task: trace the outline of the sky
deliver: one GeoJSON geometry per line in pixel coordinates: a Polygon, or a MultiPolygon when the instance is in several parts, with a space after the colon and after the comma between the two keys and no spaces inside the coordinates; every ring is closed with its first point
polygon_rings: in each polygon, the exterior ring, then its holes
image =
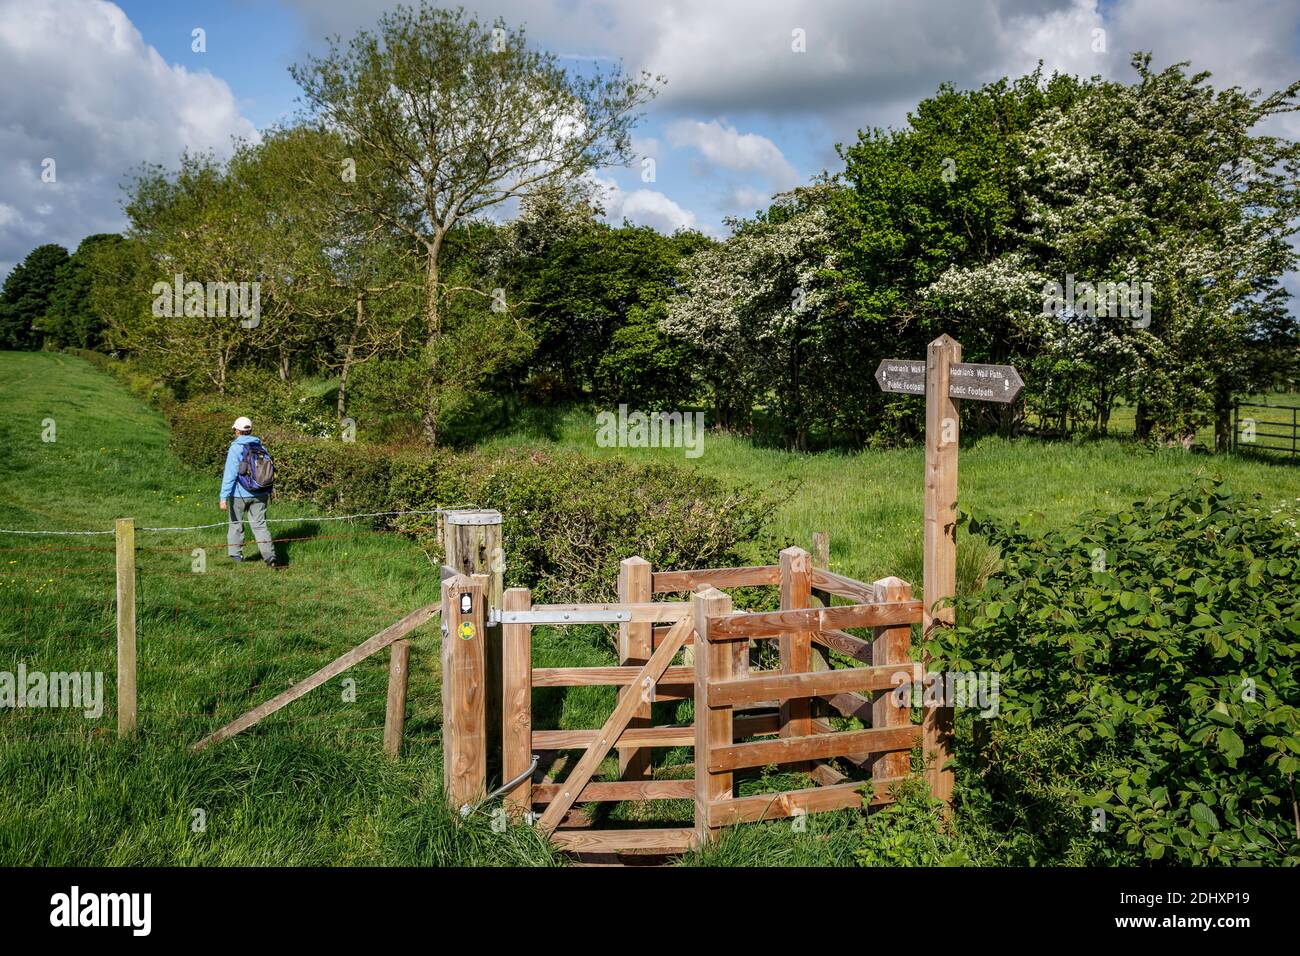
{"type": "MultiPolygon", "coordinates": [[[[854,142],[859,129],[903,125],[909,110],[947,81],[961,89],[1028,72],[1041,60],[1046,70],[1129,80],[1131,52],[1149,49],[1158,68],[1184,59],[1213,72],[1215,85],[1275,90],[1300,77],[1300,2],[1294,0],[659,0],[464,0],[473,13],[526,28],[530,43],[559,55],[577,71],[598,63],[663,75],[667,83],[634,132],[634,165],[599,171],[608,220],[649,225],[666,232],[685,226],[725,236],[725,217],[751,215],[777,193],[839,166],[835,145],[854,142]],[[653,181],[646,181],[643,158],[654,159],[653,181]]],[[[325,49],[325,36],[350,36],[396,4],[375,0],[0,0],[0,255],[0,278],[36,245],[54,241],[72,250],[86,235],[123,229],[122,187],[141,162],[173,165],[184,148],[228,155],[233,141],[292,118],[301,105],[288,66],[325,49]]],[[[1293,113],[1268,131],[1300,138],[1300,121],[1293,113]]],[[[1300,294],[1300,276],[1286,284],[1300,294]]]]}

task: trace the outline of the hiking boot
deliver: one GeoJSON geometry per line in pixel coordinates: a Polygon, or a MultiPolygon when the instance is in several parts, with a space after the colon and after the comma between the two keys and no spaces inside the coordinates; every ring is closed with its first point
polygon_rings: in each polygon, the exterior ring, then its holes
{"type": "Polygon", "coordinates": [[[273,558],[265,561],[267,567],[274,570],[283,570],[286,565],[273,558]]]}
{"type": "Polygon", "coordinates": [[[242,555],[229,555],[230,559],[235,562],[242,562],[243,560],[242,555]]]}

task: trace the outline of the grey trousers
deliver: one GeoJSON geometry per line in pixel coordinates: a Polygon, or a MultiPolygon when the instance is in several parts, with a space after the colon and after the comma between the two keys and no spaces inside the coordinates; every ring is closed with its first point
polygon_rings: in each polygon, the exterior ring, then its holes
{"type": "Polygon", "coordinates": [[[245,515],[252,530],[263,560],[272,562],[275,557],[275,549],[266,521],[268,496],[250,498],[232,497],[228,505],[229,522],[228,527],[228,552],[231,557],[242,557],[244,538],[243,522],[245,515]]]}

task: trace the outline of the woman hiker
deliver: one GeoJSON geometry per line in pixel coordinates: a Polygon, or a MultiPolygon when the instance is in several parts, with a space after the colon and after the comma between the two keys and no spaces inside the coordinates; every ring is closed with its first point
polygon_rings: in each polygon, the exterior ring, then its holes
{"type": "Polygon", "coordinates": [[[266,522],[267,508],[275,475],[271,458],[259,439],[252,434],[253,425],[249,417],[241,416],[233,424],[234,438],[227,452],[220,494],[220,508],[229,513],[228,536],[228,554],[235,561],[243,561],[244,532],[243,523],[246,516],[255,538],[262,558],[269,568],[283,567],[277,563],[274,545],[266,522]]]}

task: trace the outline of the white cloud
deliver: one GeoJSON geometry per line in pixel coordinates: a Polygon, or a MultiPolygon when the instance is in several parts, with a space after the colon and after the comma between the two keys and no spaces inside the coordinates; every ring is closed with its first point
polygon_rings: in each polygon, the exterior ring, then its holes
{"type": "Polygon", "coordinates": [[[871,122],[896,122],[903,118],[898,109],[933,93],[941,79],[964,87],[1032,67],[1040,56],[1049,70],[1056,67],[1096,72],[1096,59],[1089,49],[1090,30],[1102,21],[1091,0],[937,0],[928,3],[784,2],[777,0],[721,0],[707,4],[673,0],[663,5],[644,65],[669,77],[663,105],[687,110],[738,115],[744,110],[791,117],[851,113],[861,126],[865,109],[871,122]],[[798,28],[806,37],[804,53],[793,50],[792,32],[798,28]]]}
{"type": "Polygon", "coordinates": [[[682,119],[669,124],[666,133],[669,142],[676,147],[690,147],[699,151],[709,165],[735,172],[750,172],[759,174],[778,189],[790,188],[799,182],[801,178],[773,141],[766,137],[755,133],[741,133],[733,126],[717,119],[707,122],[682,119]]]}
{"type": "MultiPolygon", "coordinates": [[[[801,118],[851,110],[860,122],[866,109],[873,122],[902,119],[902,110],[933,92],[941,79],[965,86],[1031,68],[1041,56],[1049,68],[1077,69],[1087,74],[1104,71],[1089,48],[1092,28],[1102,23],[1096,0],[900,0],[866,3],[859,0],[686,0],[612,4],[605,0],[467,0],[466,6],[484,19],[502,15],[511,27],[526,25],[531,42],[544,48],[603,59],[620,58],[627,69],[662,73],[669,81],[655,108],[683,114],[739,116],[750,111],[801,118]],[[797,28],[806,32],[806,53],[792,51],[792,31],[797,28]]],[[[300,12],[312,37],[372,26],[382,10],[395,5],[395,0],[361,6],[353,0],[289,0],[300,12]]]]}
{"type": "MultiPolygon", "coordinates": [[[[1109,11],[1112,45],[1121,50],[1124,69],[1117,78],[1127,80],[1134,76],[1127,65],[1128,53],[1139,49],[1153,52],[1153,67],[1160,68],[1189,59],[1193,70],[1211,70],[1213,84],[1220,88],[1234,85],[1273,92],[1300,77],[1300,3],[1280,3],[1275,0],[1235,0],[1230,5],[1214,0],[1144,0],[1121,4],[1109,11]]],[[[1265,131],[1300,139],[1300,116],[1294,113],[1270,121],[1265,131]]]]}
{"type": "Polygon", "coordinates": [[[737,212],[743,215],[750,215],[761,209],[765,209],[770,204],[773,194],[769,191],[758,189],[748,186],[741,185],[734,188],[727,197],[725,208],[729,211],[737,212]]]}
{"type": "MultiPolygon", "coordinates": [[[[511,27],[526,25],[531,42],[542,47],[602,59],[621,58],[628,69],[662,73],[669,82],[654,109],[682,114],[739,116],[750,111],[789,118],[834,117],[833,126],[898,123],[910,108],[947,80],[960,88],[1027,72],[1043,59],[1045,70],[1129,78],[1128,55],[1137,50],[1154,50],[1158,60],[1192,59],[1194,67],[1209,66],[1222,81],[1269,87],[1282,86],[1298,73],[1300,4],[1275,0],[974,0],[875,0],[659,0],[655,3],[611,3],[606,0],[467,0],[466,6],[481,17],[503,16],[511,27]],[[806,33],[806,53],[793,52],[791,32],[798,27],[806,33]],[[1106,29],[1106,51],[1095,51],[1093,30],[1106,29]]],[[[395,0],[362,5],[352,0],[287,0],[299,10],[312,38],[369,27],[395,0]]]]}
{"type": "MultiPolygon", "coordinates": [[[[629,71],[644,69],[666,76],[668,83],[650,112],[657,117],[728,116],[737,122],[751,114],[796,124],[820,166],[837,166],[833,143],[852,141],[860,128],[902,124],[908,111],[945,81],[963,89],[1032,70],[1041,59],[1046,70],[1131,80],[1130,54],[1153,49],[1158,65],[1184,59],[1215,71],[1215,81],[1275,89],[1300,74],[1300,3],[1269,0],[873,0],[658,0],[654,3],[611,3],[605,0],[466,0],[466,6],[481,17],[503,16],[510,26],[526,25],[531,43],[546,49],[621,59],[629,71]],[[793,52],[791,32],[798,27],[806,33],[806,53],[793,52]],[[1105,51],[1094,50],[1096,29],[1105,29],[1105,51]]],[[[361,5],[352,0],[286,0],[299,9],[311,37],[372,26],[382,9],[394,7],[396,0],[361,5]]],[[[1288,134],[1300,137],[1300,115],[1279,122],[1288,134]]],[[[796,155],[783,138],[786,153],[796,155]]]]}
{"type": "Polygon", "coordinates": [[[607,221],[618,225],[625,219],[636,225],[648,226],[664,233],[671,233],[680,228],[698,228],[697,218],[694,213],[680,206],[662,192],[641,188],[630,191],[623,191],[612,178],[593,176],[598,186],[607,221]]]}
{"type": "Polygon", "coordinates": [[[98,0],[0,0],[0,88],[6,91],[0,111],[0,276],[38,244],[56,241],[72,249],[88,233],[121,229],[120,184],[142,161],[173,165],[183,148],[228,152],[232,136],[255,137],[257,131],[241,114],[227,82],[209,74],[167,64],[116,5],[98,0]],[[54,159],[55,182],[42,182],[42,160],[54,159]]]}
{"type": "Polygon", "coordinates": [[[659,139],[652,137],[644,137],[633,135],[631,145],[633,155],[638,158],[651,158],[658,161],[662,154],[659,139]]]}

